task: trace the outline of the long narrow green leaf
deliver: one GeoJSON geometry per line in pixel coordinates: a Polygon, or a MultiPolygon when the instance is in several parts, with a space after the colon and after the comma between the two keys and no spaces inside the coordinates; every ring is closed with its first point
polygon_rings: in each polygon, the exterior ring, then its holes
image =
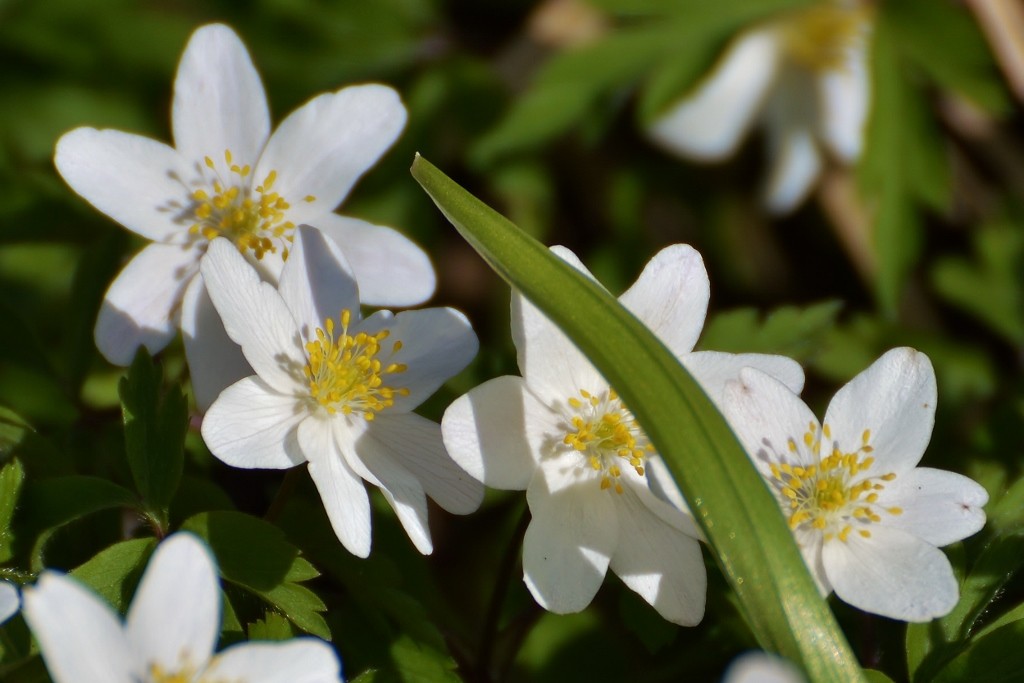
{"type": "Polygon", "coordinates": [[[608,293],[553,255],[549,250],[456,184],[429,162],[418,156],[411,167],[415,178],[462,235],[501,276],[556,322],[593,362],[630,407],[669,466],[709,540],[728,579],[738,595],[751,628],[764,648],[781,653],[802,666],[813,681],[864,681],[862,673],[828,606],[820,597],[774,499],[719,412],[673,355],[608,293]]]}

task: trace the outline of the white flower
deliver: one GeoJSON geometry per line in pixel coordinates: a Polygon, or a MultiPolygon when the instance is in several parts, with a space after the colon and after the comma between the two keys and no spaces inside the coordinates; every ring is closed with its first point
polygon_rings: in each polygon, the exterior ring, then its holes
{"type": "Polygon", "coordinates": [[[823,426],[797,396],[772,378],[752,369],[743,370],[740,381],[729,383],[724,396],[724,413],[781,505],[806,561],[824,595],[833,590],[842,600],[861,609],[900,620],[920,622],[947,614],[958,601],[958,585],[946,556],[937,548],[965,538],[982,529],[987,492],[971,479],[953,472],[917,467],[932,433],[937,395],[935,375],[927,356],[910,348],[890,350],[836,394],[827,409],[823,426]]]}
{"type": "Polygon", "coordinates": [[[805,683],[806,679],[801,675],[798,669],[788,661],[776,656],[761,651],[751,651],[737,657],[730,665],[723,679],[723,683],[805,683]]]}
{"type": "Polygon", "coordinates": [[[35,587],[24,588],[24,616],[34,635],[54,683],[210,683],[228,681],[235,683],[340,683],[340,663],[331,645],[309,636],[282,642],[253,642],[237,644],[214,655],[221,625],[221,598],[215,562],[206,547],[193,535],[179,532],[160,543],[145,571],[123,624],[108,604],[71,577],[50,571],[44,572],[35,587]]]}
{"type": "Polygon", "coordinates": [[[306,462],[338,538],[353,554],[366,557],[370,549],[370,504],[363,480],[379,486],[417,548],[424,553],[432,552],[425,493],[450,512],[464,514],[477,509],[484,489],[457,466],[445,452],[438,424],[410,412],[471,360],[477,350],[477,339],[464,315],[450,308],[407,311],[395,315],[382,310],[361,321],[356,283],[338,248],[318,231],[302,225],[276,289],[264,281],[227,239],[214,240],[201,266],[209,293],[231,339],[238,343],[256,373],[227,388],[211,406],[202,424],[202,435],[213,455],[233,466],[247,468],[289,468],[306,462]]]}
{"type": "Polygon", "coordinates": [[[17,613],[20,607],[20,599],[17,587],[13,584],[7,581],[0,581],[0,624],[5,622],[17,613]]]}
{"type": "MultiPolygon", "coordinates": [[[[522,377],[506,376],[490,380],[453,402],[442,420],[443,437],[452,457],[472,475],[495,489],[525,490],[532,517],[524,539],[523,560],[526,585],[541,606],[558,613],[581,611],[591,602],[609,568],[668,620],[685,626],[699,623],[704,609],[706,579],[695,522],[682,509],[682,499],[670,478],[661,483],[675,507],[653,493],[648,481],[659,458],[632,414],[596,369],[551,321],[519,295],[512,293],[512,330],[522,377]]],[[[798,391],[804,375],[796,363],[780,357],[692,351],[702,328],[709,297],[709,282],[699,254],[687,245],[673,245],[661,251],[647,265],[635,284],[619,298],[621,303],[651,328],[713,397],[744,365],[757,365],[786,379],[798,391]]],[[[555,246],[554,252],[583,273],[590,274],[571,251],[555,246]]]]}
{"type": "Polygon", "coordinates": [[[820,172],[823,164],[819,141],[840,161],[850,164],[860,156],[870,94],[867,41],[870,30],[870,14],[854,0],[829,0],[739,35],[727,48],[717,67],[694,91],[660,117],[648,131],[653,140],[675,153],[700,160],[718,160],[731,155],[754,120],[759,118],[766,126],[768,154],[772,167],[764,193],[765,205],[775,213],[789,212],[804,199],[820,172]]]}
{"type": "Polygon", "coordinates": [[[199,262],[212,237],[229,237],[272,282],[279,276],[296,224],[314,224],[343,248],[355,272],[366,302],[379,305],[419,304],[432,294],[436,280],[426,253],[395,230],[332,213],[358,179],[396,139],[406,120],[405,110],[393,89],[375,84],[350,87],[317,96],[286,118],[271,136],[269,112],[261,81],[243,44],[227,25],[209,25],[195,31],[182,57],[175,80],[172,119],[175,146],[120,131],[78,128],[61,137],[56,146],[55,165],[66,182],[91,204],[132,231],[154,242],[133,258],[108,289],[94,330],[99,351],[114,364],[127,365],[140,345],[155,353],[169,342],[179,324],[183,330],[198,401],[202,408],[245,369],[236,349],[226,342],[197,275],[199,262]]]}

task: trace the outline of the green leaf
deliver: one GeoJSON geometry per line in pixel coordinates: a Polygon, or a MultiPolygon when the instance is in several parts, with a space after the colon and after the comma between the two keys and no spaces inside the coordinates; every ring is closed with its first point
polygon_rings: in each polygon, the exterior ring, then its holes
{"type": "Polygon", "coordinates": [[[301,629],[327,640],[331,638],[330,630],[320,613],[327,608],[317,595],[298,583],[315,578],[319,574],[308,561],[300,557],[298,549],[287,541],[282,531],[274,525],[257,518],[235,511],[216,511],[197,514],[184,522],[181,529],[192,531],[206,540],[217,559],[221,577],[258,596],[277,609],[301,629]]]}
{"type": "Polygon", "coordinates": [[[9,561],[14,555],[12,545],[14,538],[14,534],[11,528],[11,523],[24,479],[24,470],[19,460],[15,459],[0,469],[0,564],[9,561]]]}
{"type": "Polygon", "coordinates": [[[934,679],[935,683],[961,683],[965,681],[983,681],[987,683],[1012,683],[1019,682],[1024,674],[1024,647],[1020,647],[1024,639],[1024,621],[1018,620],[997,629],[971,643],[970,647],[957,657],[934,679]]]}
{"type": "Polygon", "coordinates": [[[180,483],[184,459],[184,441],[188,425],[187,402],[180,389],[176,387],[164,392],[162,388],[163,369],[159,364],[155,364],[143,346],[137,353],[127,375],[120,383],[119,391],[122,401],[127,457],[137,489],[147,508],[166,528],[168,507],[180,483]]]}
{"type": "Polygon", "coordinates": [[[886,674],[880,671],[872,669],[865,669],[863,672],[866,680],[870,683],[893,683],[893,680],[886,674]]]}
{"type": "Polygon", "coordinates": [[[130,603],[139,579],[151,554],[157,543],[155,538],[142,538],[120,542],[105,549],[83,564],[71,571],[71,575],[85,583],[111,604],[117,611],[123,614],[130,603]]]}
{"type": "Polygon", "coordinates": [[[289,620],[276,612],[267,611],[262,619],[252,622],[248,626],[248,639],[256,641],[281,641],[293,638],[296,634],[289,620]]]}
{"type": "Polygon", "coordinates": [[[741,604],[751,629],[765,649],[779,653],[800,665],[814,681],[863,681],[861,670],[826,603],[822,600],[773,497],[719,412],[675,357],[606,291],[568,265],[459,186],[420,156],[412,165],[412,174],[462,235],[500,275],[561,327],[616,389],[640,421],[655,447],[664,457],[693,510],[741,604]]]}
{"type": "Polygon", "coordinates": [[[828,301],[802,308],[791,306],[777,308],[765,316],[755,309],[741,309],[720,313],[711,318],[701,335],[700,348],[737,353],[751,352],[781,354],[803,362],[818,349],[825,334],[832,329],[842,305],[839,301],[828,301]]]}
{"type": "Polygon", "coordinates": [[[19,415],[6,407],[0,406],[0,457],[5,457],[19,445],[26,434],[34,431],[30,425],[19,415]]]}
{"type": "Polygon", "coordinates": [[[65,525],[92,513],[119,507],[136,508],[138,504],[136,497],[128,490],[108,480],[89,476],[69,476],[29,482],[25,487],[22,497],[21,519],[29,520],[30,529],[23,536],[30,538],[35,535],[35,541],[31,550],[30,567],[33,572],[41,571],[46,565],[44,558],[45,547],[53,533],[65,525]]]}

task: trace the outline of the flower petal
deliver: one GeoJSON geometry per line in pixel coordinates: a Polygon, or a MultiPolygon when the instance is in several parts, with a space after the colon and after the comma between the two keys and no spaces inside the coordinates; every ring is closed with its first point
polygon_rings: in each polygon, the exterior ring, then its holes
{"type": "Polygon", "coordinates": [[[221,595],[215,562],[206,546],[190,533],[178,533],[169,537],[158,546],[147,566],[126,617],[126,635],[136,655],[147,667],[157,664],[165,671],[178,671],[188,664],[201,667],[212,655],[220,630],[221,595]]]}
{"type": "MultiPolygon", "coordinates": [[[[368,474],[360,473],[366,480],[378,486],[387,501],[394,510],[400,522],[415,546],[423,554],[430,554],[433,549],[429,526],[426,498],[422,484],[396,458],[391,448],[397,441],[392,434],[387,434],[390,426],[386,420],[379,424],[375,421],[367,424],[365,429],[355,440],[346,456],[350,462],[355,459],[362,464],[368,474]]],[[[335,437],[340,444],[344,442],[336,427],[335,437]]],[[[401,448],[408,448],[408,444],[400,444],[401,448]]]]}
{"type": "Polygon", "coordinates": [[[832,591],[832,586],[826,573],[822,560],[822,554],[823,536],[821,531],[809,525],[803,525],[794,530],[794,535],[805,563],[822,596],[827,597],[832,591]]]}
{"type": "MultiPolygon", "coordinates": [[[[404,372],[393,375],[393,384],[409,390],[408,396],[395,396],[394,409],[400,411],[410,411],[435,392],[446,381],[466,367],[478,351],[478,340],[467,318],[461,313],[451,308],[432,308],[398,313],[390,325],[391,333],[383,345],[385,349],[391,349],[396,342],[401,342],[400,349],[388,357],[390,362],[406,365],[404,372]]],[[[366,320],[372,326],[375,322],[372,317],[366,320]]]]}
{"type": "Polygon", "coordinates": [[[188,160],[199,161],[208,156],[219,160],[226,150],[231,150],[234,162],[241,166],[254,165],[270,131],[270,117],[266,98],[260,78],[245,47],[232,29],[222,24],[212,24],[201,27],[193,33],[179,63],[174,88],[172,123],[176,147],[188,160]]]}
{"type": "Polygon", "coordinates": [[[23,588],[23,615],[37,642],[49,673],[55,683],[133,683],[135,679],[133,669],[134,657],[118,617],[105,602],[73,578],[46,570],[41,576],[35,586],[23,588]]]}
{"type": "Polygon", "coordinates": [[[728,668],[723,679],[723,683],[806,683],[806,680],[795,666],[782,658],[759,651],[750,651],[736,658],[728,668]]]}
{"type": "Polygon", "coordinates": [[[389,87],[377,84],[346,87],[336,92],[317,96],[288,116],[272,135],[256,167],[255,178],[262,180],[274,169],[279,174],[273,189],[290,202],[289,219],[296,223],[316,223],[316,218],[333,210],[347,195],[360,176],[371,167],[397,138],[405,124],[406,112],[397,93],[389,87]]]}
{"type": "Polygon", "coordinates": [[[626,493],[616,497],[615,501],[619,516],[620,532],[617,546],[611,559],[610,568],[629,587],[655,608],[664,619],[680,625],[691,626],[700,622],[704,613],[707,579],[701,551],[696,539],[672,527],[656,515],[627,489],[626,493]]]}
{"type": "Polygon", "coordinates": [[[185,292],[182,303],[181,324],[183,341],[195,400],[200,413],[205,413],[222,391],[241,379],[256,374],[245,358],[240,347],[230,339],[207,291],[202,277],[194,277],[185,292]]]}
{"type": "Polygon", "coordinates": [[[336,321],[344,308],[351,311],[355,320],[359,318],[359,294],[351,268],[338,246],[317,229],[307,226],[300,226],[296,232],[293,247],[282,271],[278,289],[292,316],[299,324],[306,339],[314,339],[316,328],[322,328],[328,318],[336,321]]]}
{"type": "Polygon", "coordinates": [[[476,510],[483,500],[484,488],[480,481],[472,477],[453,460],[446,450],[442,441],[440,425],[414,413],[392,413],[378,416],[356,446],[363,449],[363,442],[373,438],[393,458],[398,465],[409,472],[419,483],[426,494],[447,511],[454,514],[467,514],[476,510]]]}
{"type": "Polygon", "coordinates": [[[361,300],[368,305],[405,307],[422,303],[433,295],[436,285],[436,277],[433,266],[426,252],[409,238],[392,228],[373,224],[359,219],[328,213],[316,218],[316,226],[330,237],[341,249],[352,268],[358,281],[361,300]]]}
{"type": "MultiPolygon", "coordinates": [[[[519,368],[530,390],[543,402],[550,406],[564,405],[567,399],[577,395],[581,389],[597,394],[607,389],[609,385],[571,340],[538,309],[514,289],[511,296],[511,332],[516,349],[519,368]]],[[[595,279],[574,253],[563,247],[555,246],[550,250],[590,279],[595,279]]]]}
{"type": "Polygon", "coordinates": [[[745,33],[731,44],[711,74],[690,94],[658,119],[648,131],[652,139],[667,149],[681,155],[699,159],[712,160],[722,159],[732,154],[760,109],[766,93],[774,81],[780,58],[778,38],[772,31],[760,30],[745,33]]]}
{"type": "Polygon", "coordinates": [[[454,401],[445,412],[441,425],[445,445],[454,460],[472,476],[493,488],[511,490],[526,490],[541,457],[553,447],[549,442],[558,432],[559,417],[534,397],[527,389],[522,377],[504,376],[485,382],[454,401]]]}
{"type": "Polygon", "coordinates": [[[822,162],[811,130],[798,125],[787,124],[784,128],[769,126],[769,156],[772,160],[772,166],[764,192],[764,204],[769,211],[776,214],[783,214],[792,210],[805,199],[821,171],[822,162]]]}
{"type": "Polygon", "coordinates": [[[738,379],[742,368],[750,367],[769,375],[782,383],[795,394],[799,394],[804,385],[804,372],[796,361],[783,356],[768,354],[734,354],[710,351],[702,351],[683,355],[680,361],[700,384],[704,390],[716,403],[720,401],[722,390],[727,382],[738,379]]]}
{"type": "Polygon", "coordinates": [[[369,498],[362,479],[352,471],[346,460],[355,457],[350,453],[343,453],[332,432],[331,421],[311,416],[299,424],[298,437],[303,454],[309,462],[309,473],[318,490],[331,524],[339,540],[350,552],[359,557],[368,557],[371,546],[371,522],[369,498]]]}
{"type": "Polygon", "coordinates": [[[94,330],[95,341],[101,353],[114,365],[129,366],[139,346],[145,346],[153,355],[163,349],[174,336],[180,314],[180,307],[185,290],[197,273],[199,254],[196,250],[171,245],[151,244],[136,255],[119,274],[105,294],[94,330]]]}
{"type": "Polygon", "coordinates": [[[327,643],[318,639],[302,637],[282,642],[246,642],[237,644],[218,654],[203,674],[203,680],[230,681],[250,681],[264,683],[340,683],[340,662],[334,649],[327,643]]]}
{"type": "Polygon", "coordinates": [[[540,471],[527,488],[527,498],[532,516],[523,541],[524,581],[537,602],[547,610],[561,614],[581,611],[590,603],[602,583],[619,537],[619,525],[609,492],[600,490],[594,481],[586,481],[578,485],[563,488],[553,495],[547,487],[544,477],[540,471]]]}
{"type": "Polygon", "coordinates": [[[876,476],[891,472],[899,475],[912,469],[920,460],[928,444],[932,432],[937,395],[936,380],[930,361],[925,354],[909,348],[898,348],[889,351],[838,391],[830,403],[825,416],[825,423],[830,426],[833,441],[842,452],[852,452],[860,447],[866,430],[870,430],[869,441],[874,450],[875,463],[866,476],[876,476]]]}
{"type": "Polygon", "coordinates": [[[871,538],[863,538],[854,532],[845,543],[834,540],[823,545],[822,558],[825,570],[838,597],[848,603],[865,611],[895,619],[912,622],[924,622],[947,614],[958,601],[958,586],[949,562],[943,552],[928,543],[901,530],[874,524],[870,527],[871,538]]]}
{"type": "Polygon", "coordinates": [[[252,468],[286,469],[301,464],[307,460],[299,446],[297,431],[299,423],[308,415],[294,396],[280,394],[258,377],[252,376],[241,380],[224,390],[210,408],[203,420],[201,431],[206,445],[217,458],[233,467],[252,468]]]}
{"type": "Polygon", "coordinates": [[[0,581],[0,624],[2,624],[19,611],[21,603],[19,592],[15,585],[7,581],[0,581]]]}
{"type": "Polygon", "coordinates": [[[744,368],[740,373],[740,381],[727,382],[722,399],[722,410],[733,430],[764,477],[771,477],[769,463],[788,463],[808,466],[818,464],[819,456],[804,445],[804,436],[811,424],[818,428],[817,419],[801,399],[778,380],[753,368],[744,368]]]}
{"type": "Polygon", "coordinates": [[[184,243],[191,221],[182,220],[182,212],[187,208],[184,202],[190,201],[188,183],[197,173],[178,152],[166,144],[147,138],[114,130],[103,130],[81,127],[64,134],[56,144],[54,162],[60,174],[71,188],[96,208],[128,229],[153,241],[184,243]]]}
{"type": "Polygon", "coordinates": [[[850,51],[842,68],[829,70],[822,74],[818,82],[820,121],[820,134],[833,154],[843,162],[851,163],[859,157],[862,149],[869,106],[871,88],[868,70],[868,50],[866,44],[857,44],[850,51]]]}
{"type": "Polygon", "coordinates": [[[901,529],[936,546],[944,546],[963,539],[979,531],[985,525],[986,517],[983,507],[989,500],[986,490],[970,478],[951,472],[928,468],[915,468],[885,485],[885,489],[879,493],[878,505],[883,508],[898,507],[903,511],[897,515],[882,515],[882,524],[901,529]]]}
{"type": "Polygon", "coordinates": [[[298,334],[298,326],[278,291],[271,284],[261,281],[257,272],[228,239],[218,238],[212,242],[201,263],[201,272],[210,296],[223,322],[228,336],[241,347],[246,359],[263,381],[282,394],[301,394],[309,390],[301,371],[306,362],[306,354],[298,334]]]}
{"type": "Polygon", "coordinates": [[[619,298],[620,302],[655,333],[662,342],[677,356],[691,352],[703,328],[710,294],[709,280],[700,254],[689,245],[677,244],[662,249],[647,264],[635,283],[619,298]]]}

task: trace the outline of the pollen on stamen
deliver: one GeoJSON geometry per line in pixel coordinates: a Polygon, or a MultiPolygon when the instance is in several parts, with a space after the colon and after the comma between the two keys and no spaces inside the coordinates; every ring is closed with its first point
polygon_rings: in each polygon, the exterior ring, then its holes
{"type": "Polygon", "coordinates": [[[640,428],[631,412],[624,406],[614,391],[610,390],[597,394],[581,389],[578,394],[567,398],[566,430],[560,442],[584,456],[587,469],[601,473],[601,490],[612,490],[622,494],[621,476],[623,476],[622,463],[628,464],[639,477],[645,474],[644,462],[647,454],[653,452],[653,448],[640,428]]]}

